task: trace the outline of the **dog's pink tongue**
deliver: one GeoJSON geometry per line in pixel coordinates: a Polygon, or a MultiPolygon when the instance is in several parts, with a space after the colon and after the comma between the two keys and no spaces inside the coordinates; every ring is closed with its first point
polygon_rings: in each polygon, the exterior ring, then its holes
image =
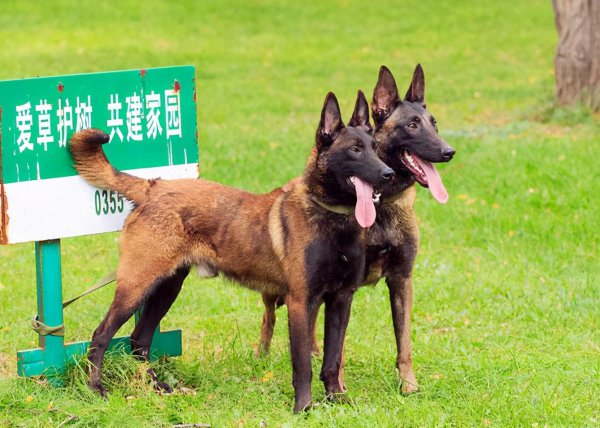
{"type": "Polygon", "coordinates": [[[431,193],[435,199],[439,202],[443,204],[447,202],[448,198],[448,194],[441,180],[441,178],[435,167],[430,163],[420,158],[413,153],[412,154],[413,158],[417,161],[425,173],[428,181],[428,186],[431,193]]]}
{"type": "Polygon", "coordinates": [[[360,226],[364,228],[370,227],[374,223],[376,216],[376,212],[373,200],[373,189],[371,185],[363,181],[359,177],[354,177],[354,183],[357,200],[355,210],[355,216],[360,226]]]}

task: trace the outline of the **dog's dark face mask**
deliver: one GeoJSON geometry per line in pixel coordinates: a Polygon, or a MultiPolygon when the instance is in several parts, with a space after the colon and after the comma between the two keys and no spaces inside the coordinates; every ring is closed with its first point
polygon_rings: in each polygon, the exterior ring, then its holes
{"type": "Polygon", "coordinates": [[[355,204],[355,216],[359,224],[363,227],[370,227],[375,220],[376,214],[374,204],[378,199],[377,187],[382,185],[394,176],[394,171],[384,163],[377,155],[374,148],[376,142],[367,132],[370,128],[367,103],[363,93],[359,92],[355,113],[350,123],[354,126],[344,126],[335,94],[329,93],[326,99],[316,137],[317,161],[317,168],[324,183],[325,190],[330,192],[328,196],[335,195],[336,203],[347,204],[355,204]]]}
{"type": "Polygon", "coordinates": [[[438,134],[436,123],[433,117],[426,109],[424,98],[424,75],[421,66],[417,65],[411,83],[404,100],[400,100],[395,80],[388,69],[382,66],[377,84],[374,92],[372,108],[376,126],[374,136],[377,142],[385,147],[385,158],[399,175],[409,176],[423,186],[428,187],[436,200],[442,203],[447,202],[448,196],[437,170],[432,163],[445,162],[451,160],[455,152],[438,134]]]}

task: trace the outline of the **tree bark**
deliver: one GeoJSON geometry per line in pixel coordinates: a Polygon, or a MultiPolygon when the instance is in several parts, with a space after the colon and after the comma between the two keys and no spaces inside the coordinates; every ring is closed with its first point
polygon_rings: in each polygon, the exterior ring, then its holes
{"type": "Polygon", "coordinates": [[[600,110],[600,0],[552,0],[555,13],[555,21],[559,39],[555,59],[556,91],[558,103],[564,105],[582,102],[596,111],[600,110]]]}

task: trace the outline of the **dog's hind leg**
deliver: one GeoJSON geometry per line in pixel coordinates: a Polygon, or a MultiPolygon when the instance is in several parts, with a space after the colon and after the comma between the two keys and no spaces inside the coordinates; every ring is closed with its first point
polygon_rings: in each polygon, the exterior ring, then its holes
{"type": "Polygon", "coordinates": [[[310,322],[310,328],[312,341],[311,352],[313,356],[318,356],[320,353],[320,348],[317,337],[317,321],[319,313],[320,308],[323,302],[319,301],[313,305],[309,308],[310,322]]]}
{"type": "Polygon", "coordinates": [[[106,391],[101,382],[101,368],[104,355],[107,348],[111,340],[120,327],[130,318],[141,303],[143,298],[143,293],[133,299],[121,290],[117,289],[114,299],[105,317],[93,334],[89,349],[88,358],[91,364],[89,386],[93,389],[99,392],[102,396],[106,396],[106,391]]]}
{"type": "MultiPolygon", "coordinates": [[[[138,356],[149,362],[150,360],[150,347],[154,333],[160,322],[172,305],[181,290],[182,285],[190,270],[190,266],[182,266],[171,276],[164,278],[161,283],[157,285],[155,290],[146,300],[139,320],[134,330],[131,335],[131,347],[133,354],[138,356]]],[[[164,382],[160,382],[153,369],[151,368],[147,371],[152,379],[155,389],[164,391],[168,393],[172,392],[171,387],[164,382]]]]}
{"type": "MultiPolygon", "coordinates": [[[[266,294],[262,294],[262,298],[264,303],[265,309],[263,315],[260,338],[260,342],[256,350],[255,355],[257,358],[264,355],[268,355],[275,325],[276,323],[276,310],[280,303],[281,298],[279,297],[266,294]]],[[[309,308],[310,322],[310,329],[312,342],[311,351],[314,356],[318,356],[320,353],[320,349],[317,337],[317,320],[322,301],[320,301],[309,308]]]]}
{"type": "MultiPolygon", "coordinates": [[[[260,342],[254,354],[257,358],[264,355],[268,355],[273,337],[273,332],[277,318],[275,312],[279,304],[280,298],[267,294],[262,294],[263,301],[265,308],[263,315],[262,325],[260,331],[260,342]]],[[[309,310],[310,320],[310,331],[312,342],[311,351],[314,356],[318,356],[321,352],[317,338],[317,319],[319,316],[319,310],[324,302],[320,301],[312,306],[309,310]]]]}
{"type": "Polygon", "coordinates": [[[345,346],[344,343],[342,347],[341,358],[340,367],[338,375],[338,382],[342,392],[346,392],[347,390],[345,383],[344,377],[345,363],[345,346]]]}
{"type": "Polygon", "coordinates": [[[262,297],[265,308],[263,315],[260,337],[260,342],[254,356],[258,357],[268,355],[274,328],[276,321],[276,312],[278,296],[262,293],[262,297]]]}
{"type": "Polygon", "coordinates": [[[121,261],[117,274],[117,285],[113,302],[103,320],[93,334],[88,355],[91,366],[89,384],[91,388],[106,396],[106,392],[101,382],[101,370],[103,358],[110,341],[118,330],[133,314],[142,304],[144,300],[163,279],[169,275],[169,268],[160,269],[160,264],[155,261],[151,273],[144,270],[147,265],[141,257],[133,257],[134,262],[126,263],[121,261]]]}

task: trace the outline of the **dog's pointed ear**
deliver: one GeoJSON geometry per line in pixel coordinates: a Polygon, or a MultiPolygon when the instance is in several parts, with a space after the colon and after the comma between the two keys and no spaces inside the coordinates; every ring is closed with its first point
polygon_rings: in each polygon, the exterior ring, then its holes
{"type": "Polygon", "coordinates": [[[316,136],[316,144],[319,151],[330,146],[337,137],[339,133],[344,127],[337,98],[332,92],[329,92],[326,97],[323,107],[320,121],[316,136]]]}
{"type": "Polygon", "coordinates": [[[378,80],[373,94],[372,111],[374,121],[376,125],[380,124],[384,120],[392,113],[394,109],[401,101],[398,95],[398,89],[394,77],[388,68],[382,65],[380,69],[378,80]]]}
{"type": "Polygon", "coordinates": [[[362,90],[358,90],[354,111],[348,125],[362,130],[370,135],[372,133],[373,129],[370,123],[369,110],[368,103],[364,94],[362,90]]]}
{"type": "Polygon", "coordinates": [[[415,68],[410,86],[405,96],[405,100],[411,102],[417,102],[425,105],[425,82],[423,69],[420,63],[415,68]]]}

